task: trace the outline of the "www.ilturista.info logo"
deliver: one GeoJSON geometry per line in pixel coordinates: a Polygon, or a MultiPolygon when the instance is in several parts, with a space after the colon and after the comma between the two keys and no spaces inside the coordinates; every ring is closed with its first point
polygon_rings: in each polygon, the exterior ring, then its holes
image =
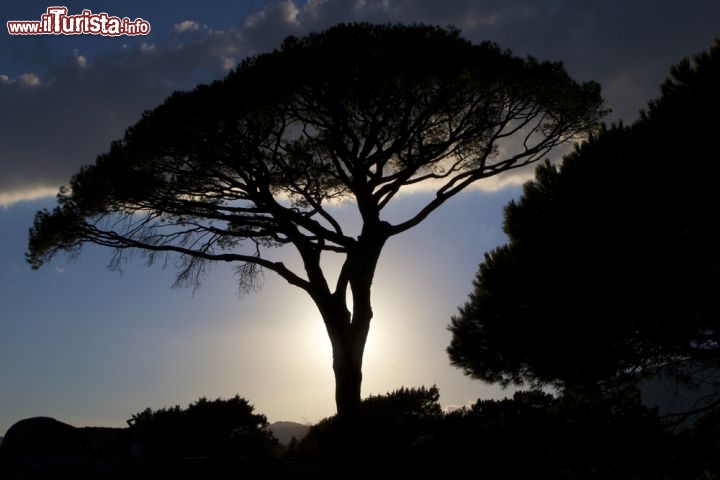
{"type": "Polygon", "coordinates": [[[59,35],[91,34],[108,36],[131,35],[146,35],[151,31],[150,23],[140,18],[133,20],[111,16],[106,13],[93,14],[90,10],[84,9],[80,15],[67,15],[67,8],[60,6],[48,7],[46,13],[42,15],[39,21],[7,21],[8,33],[12,35],[46,35],[50,34],[59,35]]]}

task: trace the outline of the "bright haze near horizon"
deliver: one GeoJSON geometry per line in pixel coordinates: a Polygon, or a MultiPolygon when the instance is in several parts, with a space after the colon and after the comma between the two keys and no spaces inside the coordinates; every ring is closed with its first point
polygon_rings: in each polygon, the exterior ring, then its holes
{"type": "MultiPolygon", "coordinates": [[[[334,389],[329,341],[320,318],[306,294],[268,272],[262,291],[239,299],[231,267],[215,266],[197,292],[173,288],[173,265],[147,267],[137,254],[120,273],[106,269],[112,252],[87,245],[77,260],[61,256],[35,272],[24,261],[28,230],[36,210],[53,207],[55,193],[81,165],[89,164],[146,111],[161,103],[170,93],[221,78],[244,57],[276,48],[287,34],[299,35],[351,21],[422,23],[457,26],[473,42],[491,40],[519,55],[563,62],[573,79],[599,81],[612,114],[605,120],[632,122],[649,99],[659,95],[659,86],[673,64],[708,47],[720,33],[720,3],[713,1],[617,1],[595,2],[510,0],[504,1],[360,0],[153,2],[127,1],[62,3],[72,16],[85,10],[150,22],[149,36],[121,37],[0,34],[0,303],[0,437],[17,419],[48,415],[74,425],[123,426],[131,415],[145,409],[187,404],[203,396],[214,398],[241,395],[272,421],[291,420],[310,424],[334,413],[334,389]]],[[[375,313],[365,355],[363,397],[405,387],[438,385],[444,407],[463,406],[481,398],[501,398],[511,392],[467,378],[449,364],[445,349],[451,339],[446,324],[466,298],[483,253],[504,242],[501,207],[520,194],[520,186],[532,171],[483,182],[450,201],[421,225],[389,242],[381,257],[373,289],[375,313]]],[[[1,22],[39,19],[52,4],[33,1],[2,3],[1,22]]],[[[404,193],[387,213],[389,218],[405,218],[427,198],[427,192],[404,193]]],[[[349,219],[346,206],[337,208],[339,217],[349,219]]],[[[289,252],[280,252],[289,263],[297,261],[289,252]]]]}

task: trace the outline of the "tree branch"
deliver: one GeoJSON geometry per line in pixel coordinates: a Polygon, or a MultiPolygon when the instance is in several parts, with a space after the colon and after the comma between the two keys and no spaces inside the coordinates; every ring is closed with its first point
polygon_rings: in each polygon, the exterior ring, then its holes
{"type": "Polygon", "coordinates": [[[86,224],[86,240],[104,246],[120,249],[132,248],[152,252],[172,252],[203,260],[229,262],[243,262],[256,264],[271,271],[275,272],[291,284],[308,291],[310,290],[310,283],[290,270],[281,262],[273,262],[256,255],[246,255],[234,253],[211,253],[207,248],[196,250],[178,245],[171,245],[165,244],[159,245],[141,241],[114,232],[99,230],[95,226],[86,224]]]}

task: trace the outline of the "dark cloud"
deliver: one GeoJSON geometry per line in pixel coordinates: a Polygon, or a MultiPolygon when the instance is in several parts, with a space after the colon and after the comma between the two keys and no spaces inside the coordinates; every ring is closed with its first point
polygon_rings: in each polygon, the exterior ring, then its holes
{"type": "Polygon", "coordinates": [[[162,45],[143,43],[94,58],[77,51],[69,52],[62,63],[48,68],[42,75],[30,72],[12,78],[7,75],[0,76],[0,102],[6,113],[0,120],[0,204],[7,204],[19,199],[46,194],[66,182],[79,166],[93,162],[96,156],[107,149],[112,140],[121,136],[125,129],[139,119],[141,112],[158,104],[175,89],[189,89],[196,84],[221,77],[243,56],[237,32],[206,32],[201,35],[173,38],[162,45]]]}
{"type": "Polygon", "coordinates": [[[61,56],[47,47],[47,39],[27,38],[22,43],[15,37],[0,49],[25,66],[24,72],[7,71],[0,60],[0,101],[5,113],[0,119],[0,205],[50,191],[66,181],[80,165],[90,163],[146,109],[154,107],[175,89],[186,89],[221,76],[246,55],[274,48],[289,34],[300,35],[341,22],[357,21],[423,23],[458,26],[473,41],[491,40],[521,55],[563,61],[572,75],[580,80],[598,80],[603,86],[605,98],[614,111],[612,118],[632,121],[647,101],[658,93],[658,86],[674,62],[709,47],[714,37],[719,35],[720,2],[713,0],[690,0],[679,5],[672,0],[620,2],[612,1],[581,2],[566,0],[463,0],[439,2],[432,0],[309,0],[303,3],[284,0],[271,2],[233,27],[218,31],[191,18],[170,27],[171,37],[161,39],[156,35],[144,42],[129,38],[128,47],[101,52],[67,51],[61,56]]]}
{"type": "Polygon", "coordinates": [[[714,37],[720,36],[720,2],[713,0],[689,0],[680,5],[674,0],[635,0],[631,2],[611,1],[580,2],[572,0],[460,0],[440,2],[433,0],[375,0],[335,1],[310,0],[298,15],[300,27],[305,30],[324,28],[340,21],[413,22],[455,26],[462,29],[464,36],[476,42],[490,40],[521,55],[531,55],[541,59],[562,61],[573,76],[581,80],[597,80],[604,86],[607,100],[614,110],[613,119],[633,120],[650,97],[657,95],[659,83],[663,80],[672,64],[710,46],[714,37]]]}
{"type": "Polygon", "coordinates": [[[686,2],[679,8],[677,2],[671,0],[639,1],[629,2],[579,2],[563,1],[527,2],[524,8],[500,15],[497,23],[465,28],[465,35],[474,40],[488,38],[523,55],[530,54],[538,58],[563,61],[572,75],[581,80],[597,79],[603,86],[606,99],[615,112],[612,118],[630,120],[637,117],[638,109],[659,92],[658,86],[667,74],[670,66],[685,57],[708,48],[720,31],[716,18],[720,18],[720,3],[702,0],[686,2]]]}

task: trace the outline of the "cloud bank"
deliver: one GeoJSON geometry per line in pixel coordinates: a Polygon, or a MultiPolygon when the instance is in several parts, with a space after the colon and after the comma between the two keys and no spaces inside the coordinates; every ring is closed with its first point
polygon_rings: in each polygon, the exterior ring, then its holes
{"type": "MultiPolygon", "coordinates": [[[[615,2],[576,2],[557,0],[458,0],[450,3],[431,0],[309,0],[303,3],[286,0],[272,2],[221,31],[190,18],[173,25],[168,37],[130,46],[124,45],[94,55],[74,49],[57,58],[38,50],[36,58],[27,58],[28,70],[14,77],[3,73],[4,66],[0,59],[0,102],[5,114],[0,117],[0,207],[53,194],[81,165],[90,163],[146,111],[154,107],[173,91],[220,78],[244,57],[276,47],[288,34],[299,35],[339,23],[356,21],[451,24],[461,28],[464,36],[473,41],[491,40],[521,55],[532,55],[540,59],[563,61],[572,76],[581,81],[595,79],[602,84],[604,95],[614,113],[610,119],[632,121],[649,99],[659,93],[658,86],[672,65],[684,57],[708,48],[720,31],[715,20],[720,17],[720,3],[712,0],[696,0],[683,3],[682,10],[671,0],[625,2],[621,8],[615,2]]],[[[528,177],[528,172],[485,185],[490,190],[518,184],[528,177]]]]}

